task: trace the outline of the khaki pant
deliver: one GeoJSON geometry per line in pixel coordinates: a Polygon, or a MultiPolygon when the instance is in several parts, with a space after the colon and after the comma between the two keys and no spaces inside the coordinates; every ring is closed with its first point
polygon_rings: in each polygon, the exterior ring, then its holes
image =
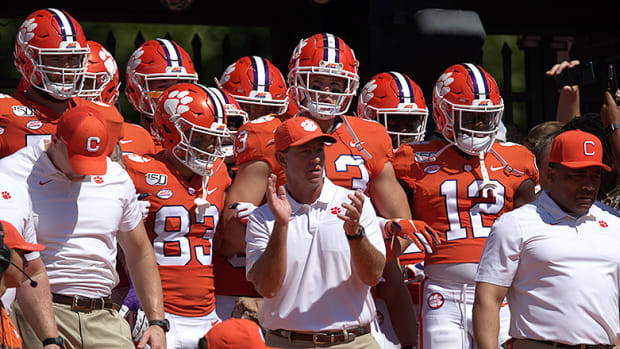
{"type": "MultiPolygon", "coordinates": [[[[120,316],[116,310],[107,309],[88,312],[78,312],[70,310],[71,306],[62,304],[52,303],[59,334],[63,337],[66,349],[81,349],[94,348],[98,349],[135,348],[131,338],[129,324],[120,316]]],[[[11,315],[22,337],[24,348],[33,349],[43,349],[41,342],[24,318],[20,308],[15,301],[11,315]]]]}
{"type": "Polygon", "coordinates": [[[352,341],[347,343],[330,345],[318,345],[305,341],[294,341],[291,343],[288,339],[270,333],[266,333],[265,340],[267,346],[289,349],[316,348],[352,349],[381,349],[379,345],[370,333],[357,337],[352,341]]]}

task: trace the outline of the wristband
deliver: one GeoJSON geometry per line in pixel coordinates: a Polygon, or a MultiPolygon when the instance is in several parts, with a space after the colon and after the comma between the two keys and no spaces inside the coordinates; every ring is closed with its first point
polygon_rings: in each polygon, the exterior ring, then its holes
{"type": "Polygon", "coordinates": [[[64,341],[62,337],[58,336],[59,337],[53,337],[44,339],[42,342],[43,347],[47,346],[48,345],[58,345],[59,347],[64,349],[65,348],[64,343],[64,341]]]}
{"type": "Polygon", "coordinates": [[[611,124],[606,127],[605,127],[604,131],[606,136],[609,137],[615,130],[620,129],[620,124],[611,124]]]}
{"type": "Polygon", "coordinates": [[[164,331],[164,332],[168,332],[170,328],[169,321],[166,319],[162,319],[164,320],[151,320],[148,322],[149,326],[157,326],[161,327],[164,331]]]}

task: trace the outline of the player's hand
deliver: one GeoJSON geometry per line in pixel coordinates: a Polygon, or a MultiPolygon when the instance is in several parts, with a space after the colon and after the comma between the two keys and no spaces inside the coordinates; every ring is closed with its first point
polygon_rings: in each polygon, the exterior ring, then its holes
{"type": "Polygon", "coordinates": [[[418,248],[429,254],[433,253],[433,247],[441,244],[438,233],[428,226],[424,221],[401,219],[392,219],[386,223],[385,229],[386,235],[391,236],[389,237],[397,236],[417,244],[418,248]]]}
{"type": "Polygon", "coordinates": [[[247,224],[248,220],[248,218],[251,214],[251,213],[258,207],[253,204],[248,202],[235,202],[229,206],[230,209],[234,209],[234,217],[239,219],[243,224],[247,224]]]}
{"type": "Polygon", "coordinates": [[[137,194],[137,200],[141,214],[142,214],[142,219],[145,220],[148,216],[151,204],[150,201],[143,199],[149,194],[137,194]]]}

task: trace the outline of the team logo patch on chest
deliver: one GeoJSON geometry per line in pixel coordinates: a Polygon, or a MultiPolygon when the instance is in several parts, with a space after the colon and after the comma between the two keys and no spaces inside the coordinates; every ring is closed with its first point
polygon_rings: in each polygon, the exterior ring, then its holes
{"type": "Polygon", "coordinates": [[[32,121],[28,121],[25,126],[29,129],[36,130],[42,127],[43,125],[43,123],[41,121],[37,120],[30,120],[32,121]]]}
{"type": "Polygon", "coordinates": [[[434,292],[428,297],[427,302],[428,306],[432,309],[437,309],[444,305],[444,298],[440,293],[434,292]]]}
{"type": "Polygon", "coordinates": [[[441,169],[441,166],[436,164],[432,164],[434,165],[429,165],[424,168],[424,172],[428,174],[433,174],[437,172],[441,169]]]}
{"type": "Polygon", "coordinates": [[[153,173],[148,173],[144,176],[146,177],[146,182],[148,185],[155,186],[163,186],[167,184],[167,175],[163,174],[153,173]]]}
{"type": "Polygon", "coordinates": [[[32,108],[25,106],[14,106],[10,107],[12,108],[14,115],[15,115],[19,117],[31,117],[35,115],[34,111],[32,108]]]}

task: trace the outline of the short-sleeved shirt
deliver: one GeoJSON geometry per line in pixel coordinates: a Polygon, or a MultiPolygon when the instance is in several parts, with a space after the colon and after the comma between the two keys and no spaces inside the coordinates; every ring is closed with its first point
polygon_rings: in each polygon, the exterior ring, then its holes
{"type": "Polygon", "coordinates": [[[38,242],[45,245],[46,249],[40,252],[42,260],[46,268],[52,292],[68,295],[75,295],[93,298],[108,296],[119,280],[116,270],[117,235],[133,230],[140,222],[142,218],[136,198],[135,188],[127,172],[117,163],[107,159],[107,173],[99,176],[86,176],[82,181],[71,181],[55,167],[45,151],[45,141],[35,146],[22,148],[13,154],[0,160],[0,166],[5,174],[14,178],[19,185],[27,189],[31,198],[35,228],[38,242]]]}
{"type": "Polygon", "coordinates": [[[511,312],[511,321],[509,333],[512,337],[555,341],[571,344],[612,344],[620,332],[619,313],[620,277],[620,219],[617,213],[599,202],[595,203],[584,216],[576,218],[564,212],[547,193],[543,192],[537,200],[505,214],[497,219],[486,242],[477,272],[476,281],[489,283],[509,288],[507,298],[511,312]]]}
{"type": "MultiPolygon", "coordinates": [[[[282,286],[273,298],[266,298],[259,314],[259,320],[262,326],[269,329],[284,329],[302,331],[315,331],[339,329],[368,324],[374,319],[376,311],[370,288],[358,276],[358,272],[352,269],[350,246],[345,234],[342,220],[337,217],[338,213],[343,212],[342,203],[351,201],[346,196],[353,191],[335,185],[325,177],[321,194],[315,202],[309,205],[298,203],[287,192],[287,198],[291,206],[292,212],[287,234],[287,270],[282,286]]],[[[263,205],[254,211],[249,219],[246,237],[247,270],[250,270],[265,250],[273,229],[275,220],[268,205],[263,205]]],[[[385,245],[378,225],[375,211],[370,200],[366,197],[364,203],[360,223],[365,229],[368,241],[385,256],[385,245]]]]}

